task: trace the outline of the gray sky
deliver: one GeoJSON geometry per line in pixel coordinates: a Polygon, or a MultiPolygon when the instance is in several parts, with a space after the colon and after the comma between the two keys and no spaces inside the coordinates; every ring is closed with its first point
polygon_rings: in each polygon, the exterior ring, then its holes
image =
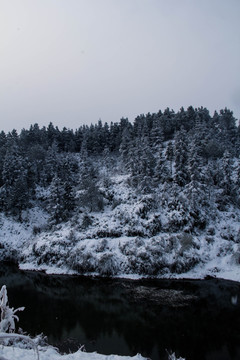
{"type": "Polygon", "coordinates": [[[168,107],[178,111],[181,106],[207,107],[212,112],[227,107],[234,111],[235,118],[240,119],[240,0],[0,0],[0,130],[9,131],[15,128],[19,130],[37,122],[40,126],[47,125],[51,121],[60,128],[64,127],[76,129],[83,124],[96,123],[100,117],[103,122],[119,121],[121,117],[128,117],[131,122],[138,114],[163,110],[168,107]]]}

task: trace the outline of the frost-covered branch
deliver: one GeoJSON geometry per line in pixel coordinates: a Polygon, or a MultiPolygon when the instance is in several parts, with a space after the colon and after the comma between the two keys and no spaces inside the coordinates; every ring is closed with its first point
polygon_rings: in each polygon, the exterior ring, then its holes
{"type": "Polygon", "coordinates": [[[0,332],[0,339],[7,339],[5,338],[16,340],[20,339],[31,344],[31,345],[35,352],[36,350],[37,360],[39,360],[39,354],[37,346],[33,340],[29,337],[24,335],[16,334],[12,334],[15,330],[15,320],[19,321],[19,320],[18,316],[14,314],[19,311],[23,311],[25,309],[24,307],[20,307],[16,309],[12,308],[9,307],[8,302],[7,290],[6,285],[3,285],[0,291],[0,307],[1,311],[0,332]],[[9,331],[11,333],[6,333],[9,331]]]}
{"type": "Polygon", "coordinates": [[[23,340],[31,344],[31,345],[35,352],[36,350],[37,360],[39,360],[39,353],[38,348],[34,341],[29,337],[24,335],[16,334],[8,333],[10,334],[4,333],[0,333],[0,339],[2,339],[9,338],[15,340],[19,340],[17,339],[23,340]]]}
{"type": "Polygon", "coordinates": [[[6,285],[3,285],[0,292],[0,303],[1,315],[0,328],[0,332],[7,332],[9,331],[11,333],[15,331],[15,320],[19,322],[19,319],[17,315],[15,315],[16,312],[25,310],[24,309],[24,307],[20,307],[16,309],[12,308],[9,307],[8,303],[8,299],[6,285]]]}

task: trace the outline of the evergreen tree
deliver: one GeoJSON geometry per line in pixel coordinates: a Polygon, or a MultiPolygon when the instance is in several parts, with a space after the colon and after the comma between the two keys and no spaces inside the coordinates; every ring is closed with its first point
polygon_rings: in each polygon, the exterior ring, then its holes
{"type": "Polygon", "coordinates": [[[170,169],[170,175],[172,179],[173,173],[173,164],[174,154],[174,150],[172,141],[169,141],[167,145],[166,151],[165,156],[166,154],[166,160],[169,161],[170,165],[169,167],[170,169]]]}
{"type": "Polygon", "coordinates": [[[0,134],[0,188],[3,184],[2,174],[3,170],[4,160],[6,152],[6,147],[7,139],[6,134],[2,131],[0,134]]]}
{"type": "Polygon", "coordinates": [[[233,162],[231,157],[229,151],[225,151],[223,158],[221,159],[220,166],[221,179],[220,184],[224,191],[224,195],[229,196],[235,195],[234,192],[235,187],[232,179],[233,167],[233,162]]]}
{"type": "Polygon", "coordinates": [[[175,140],[174,157],[175,155],[175,179],[174,179],[177,184],[182,187],[186,185],[189,181],[189,177],[187,165],[188,163],[188,148],[186,131],[182,128],[176,135],[175,140]]]}
{"type": "Polygon", "coordinates": [[[163,113],[160,119],[160,125],[163,131],[164,135],[164,139],[167,140],[172,139],[173,136],[176,128],[176,117],[174,111],[169,109],[170,108],[166,108],[163,113]]]}
{"type": "Polygon", "coordinates": [[[170,180],[172,173],[171,174],[172,168],[171,164],[170,167],[168,165],[166,151],[165,153],[164,149],[160,149],[157,156],[156,160],[156,164],[154,172],[154,179],[156,184],[162,183],[162,184],[170,180]]]}
{"type": "Polygon", "coordinates": [[[120,147],[121,141],[122,136],[120,131],[120,127],[118,123],[115,123],[111,122],[110,126],[109,143],[109,147],[111,152],[115,152],[118,151],[120,147]]]}
{"type": "Polygon", "coordinates": [[[27,184],[28,184],[27,171],[26,161],[20,152],[18,146],[14,144],[11,148],[8,149],[4,160],[2,176],[3,181],[4,185],[3,186],[1,200],[3,208],[6,212],[18,216],[19,220],[21,219],[22,210],[26,209],[29,203],[29,190],[27,184]]]}
{"type": "Polygon", "coordinates": [[[150,143],[153,150],[157,152],[163,145],[164,137],[164,133],[162,128],[160,122],[159,118],[156,116],[153,117],[151,132],[150,133],[150,143]]]}
{"type": "Polygon", "coordinates": [[[130,150],[131,146],[133,143],[133,141],[128,127],[126,126],[123,131],[122,135],[121,144],[119,150],[121,157],[121,159],[124,165],[127,170],[129,169],[129,164],[131,156],[130,150]]]}
{"type": "Polygon", "coordinates": [[[204,184],[202,183],[203,175],[201,172],[202,168],[202,159],[199,154],[201,147],[199,147],[199,143],[195,137],[190,144],[189,149],[190,149],[188,159],[188,172],[190,177],[190,181],[186,184],[184,192],[188,200],[190,209],[190,213],[192,217],[192,227],[198,226],[196,227],[204,228],[206,224],[206,214],[201,210],[204,208],[206,209],[207,204],[206,191],[204,184]]]}
{"type": "Polygon", "coordinates": [[[80,176],[79,191],[78,189],[79,196],[78,198],[80,207],[86,207],[90,211],[98,211],[103,209],[103,197],[99,190],[99,187],[97,183],[98,179],[98,174],[90,160],[86,155],[81,158],[80,169],[80,176]]]}
{"type": "Polygon", "coordinates": [[[52,181],[56,174],[58,166],[58,150],[56,142],[55,141],[49,149],[48,149],[46,154],[43,172],[42,177],[42,181],[44,185],[49,185],[52,181]]]}
{"type": "Polygon", "coordinates": [[[60,179],[56,176],[55,176],[52,181],[50,188],[49,209],[50,217],[51,215],[50,219],[52,222],[57,224],[63,221],[64,217],[64,189],[63,184],[60,179]]]}
{"type": "Polygon", "coordinates": [[[49,208],[50,217],[50,221],[57,224],[61,222],[66,221],[70,218],[75,207],[75,197],[74,190],[71,184],[60,179],[59,177],[55,176],[51,184],[50,189],[49,208]]]}

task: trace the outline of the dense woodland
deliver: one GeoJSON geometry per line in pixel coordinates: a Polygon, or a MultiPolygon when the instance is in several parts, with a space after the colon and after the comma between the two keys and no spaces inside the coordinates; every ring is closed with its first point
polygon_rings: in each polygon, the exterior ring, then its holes
{"type": "Polygon", "coordinates": [[[187,271],[197,264],[228,256],[229,263],[240,264],[240,232],[239,228],[240,214],[240,198],[239,194],[240,178],[240,128],[231,110],[225,109],[211,116],[206,108],[189,108],[176,113],[168,109],[162,112],[138,116],[132,123],[122,117],[119,123],[104,124],[100,121],[95,125],[81,127],[75,131],[65,128],[61,131],[51,123],[46,127],[41,128],[36,124],[18,133],[14,130],[7,134],[1,131],[0,138],[0,222],[4,235],[1,246],[3,258],[12,258],[16,261],[40,264],[50,264],[60,268],[64,266],[82,273],[96,273],[107,275],[123,273],[158,274],[187,271]]]}
{"type": "Polygon", "coordinates": [[[66,220],[77,207],[86,206],[90,211],[102,210],[104,206],[104,195],[99,188],[99,158],[106,168],[105,181],[116,163],[120,164],[121,172],[130,174],[129,183],[135,191],[144,194],[157,193],[159,186],[165,186],[161,201],[166,202],[166,191],[173,196],[168,206],[175,207],[184,206],[184,203],[174,203],[174,194],[183,190],[189,201],[193,225],[204,227],[206,220],[200,213],[201,207],[210,207],[214,201],[220,209],[231,203],[239,207],[240,163],[239,159],[240,149],[240,129],[231,111],[227,109],[222,110],[211,117],[207,109],[190,107],[186,110],[182,109],[176,113],[168,109],[163,112],[137,116],[133,124],[123,117],[119,123],[103,124],[100,119],[96,125],[82,126],[75,131],[65,128],[61,131],[51,123],[46,127],[41,128],[35,123],[29,130],[23,129],[18,135],[15,129],[6,135],[2,130],[0,134],[0,210],[18,217],[20,221],[22,210],[32,206],[37,196],[38,187],[51,189],[50,196],[42,205],[48,209],[53,220],[57,222],[66,220]],[[218,190],[214,199],[211,198],[213,188],[218,190]]]}

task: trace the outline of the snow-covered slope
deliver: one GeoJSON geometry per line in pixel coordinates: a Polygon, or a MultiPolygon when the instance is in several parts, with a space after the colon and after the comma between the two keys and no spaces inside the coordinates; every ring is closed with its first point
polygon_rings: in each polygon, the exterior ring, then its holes
{"type": "Polygon", "coordinates": [[[229,206],[225,211],[215,210],[214,217],[209,219],[206,229],[191,233],[187,228],[175,231],[172,225],[188,216],[181,208],[172,210],[162,205],[162,200],[153,195],[136,195],[128,184],[128,175],[116,175],[111,178],[111,184],[106,186],[102,185],[102,192],[104,192],[106,201],[104,210],[97,212],[88,212],[83,209],[76,211],[70,220],[56,225],[49,225],[49,215],[36,206],[24,213],[22,224],[1,214],[0,220],[0,258],[17,261],[22,269],[44,270],[49,273],[76,273],[109,276],[131,277],[142,276],[173,277],[190,277],[199,278],[209,275],[240,281],[240,225],[240,210],[229,206]]]}

